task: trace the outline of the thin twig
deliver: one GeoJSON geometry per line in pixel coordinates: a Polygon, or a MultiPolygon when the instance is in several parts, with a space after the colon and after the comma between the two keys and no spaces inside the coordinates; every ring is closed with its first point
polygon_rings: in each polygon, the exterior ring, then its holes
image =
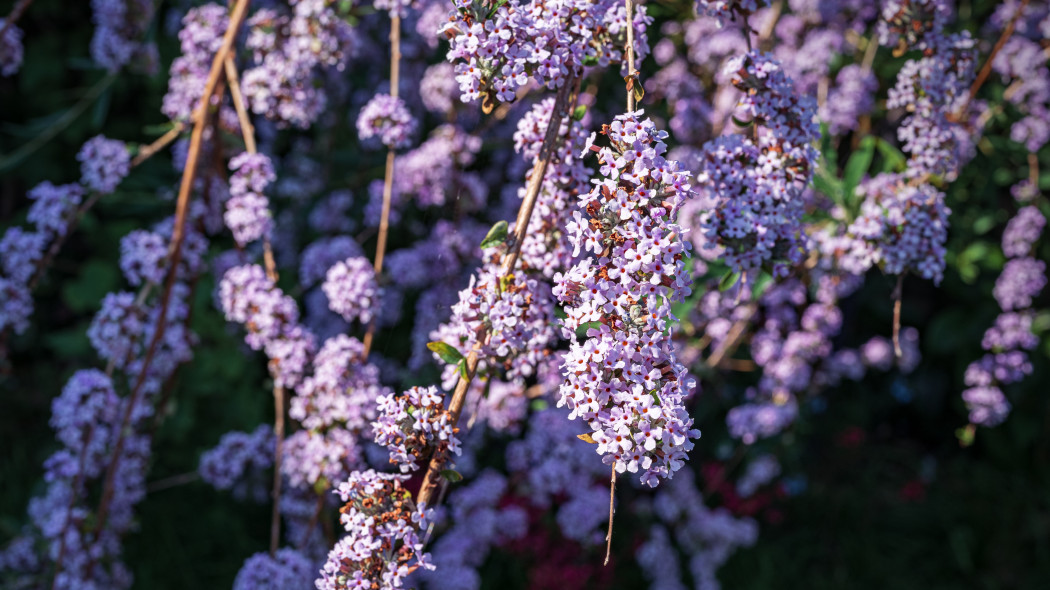
{"type": "Polygon", "coordinates": [[[274,426],[275,442],[274,472],[273,479],[273,499],[271,519],[270,556],[274,555],[279,545],[281,524],[280,517],[280,500],[282,483],[281,468],[281,460],[284,434],[284,387],[275,386],[273,390],[275,413],[275,422],[274,426]]]}
{"type": "MultiPolygon", "coordinates": [[[[392,186],[395,167],[395,151],[393,147],[389,147],[387,153],[384,178],[382,207],[374,263],[374,273],[378,277],[382,271],[388,236],[390,211],[392,199],[392,186]]],[[[391,27],[389,35],[391,46],[390,77],[390,95],[396,99],[399,95],[400,45],[400,17],[396,14],[391,16],[391,27]]],[[[363,340],[364,354],[366,360],[370,353],[377,324],[374,316],[369,324],[363,340]]]]}
{"type": "Polygon", "coordinates": [[[246,108],[246,103],[241,92],[238,75],[233,54],[227,54],[224,64],[226,77],[241,129],[246,151],[252,154],[257,152],[253,126],[246,108]]]}
{"type": "Polygon", "coordinates": [[[138,152],[131,162],[131,167],[133,168],[143,163],[176,139],[185,129],[185,124],[181,122],[176,122],[172,128],[160,137],[149,144],[140,148],[138,152]]]}
{"type": "Polygon", "coordinates": [[[615,489],[617,477],[616,464],[614,461],[611,470],[609,502],[609,519],[606,540],[606,552],[603,565],[607,566],[610,560],[614,513],[615,489]]]}
{"type": "Polygon", "coordinates": [[[97,514],[96,535],[105,525],[113,492],[114,481],[132,412],[136,406],[147,377],[157,346],[165,331],[167,312],[180,260],[189,200],[196,172],[204,130],[209,119],[206,115],[213,96],[218,88],[225,58],[234,42],[246,15],[249,0],[237,0],[229,19],[229,25],[222,43],[215,56],[200,100],[199,113],[192,132],[185,166],[180,186],[168,255],[169,264],[165,289],[161,297],[160,308],[156,326],[134,386],[122,417],[121,425],[106,472],[105,480],[97,514]]]}
{"type": "Polygon", "coordinates": [[[1013,33],[1017,22],[1030,0],[1022,0],[1018,8],[1004,29],[971,86],[965,102],[955,113],[951,114],[951,120],[959,121],[966,117],[967,110],[991,72],[993,62],[999,52],[1013,33]]]}
{"type": "Polygon", "coordinates": [[[710,368],[717,368],[726,355],[734,350],[736,346],[740,341],[745,329],[754,313],[754,306],[748,308],[745,316],[736,321],[718,347],[705,362],[705,365],[710,368]]]}
{"type": "Polygon", "coordinates": [[[146,493],[148,494],[194,482],[200,479],[200,475],[196,470],[184,473],[175,475],[149,483],[146,488],[146,493]]]}
{"type": "Polygon", "coordinates": [[[902,290],[904,277],[903,273],[898,276],[897,282],[892,294],[892,297],[894,301],[893,316],[892,339],[896,358],[899,359],[903,356],[899,338],[900,328],[900,318],[902,302],[902,290]]]}
{"type": "MultiPolygon", "coordinates": [[[[572,79],[568,79],[558,92],[541,148],[532,171],[527,190],[520,207],[518,217],[508,250],[502,261],[500,276],[507,277],[515,267],[526,233],[547,166],[555,152],[561,123],[568,114],[568,110],[575,94],[576,82],[572,79]]],[[[468,354],[465,362],[466,376],[459,379],[450,402],[451,423],[454,427],[458,422],[469,386],[476,374],[479,361],[478,346],[468,354]]],[[[428,505],[441,478],[440,472],[445,459],[444,454],[435,452],[431,459],[423,481],[416,498],[416,505],[421,506],[428,505]]],[[[485,333],[484,340],[489,339],[489,334],[485,333]]]]}
{"type": "Polygon", "coordinates": [[[633,86],[638,83],[635,65],[634,36],[633,15],[634,11],[633,0],[625,0],[626,22],[627,28],[625,53],[627,58],[628,66],[628,75],[631,82],[627,90],[627,112],[631,112],[635,111],[635,92],[633,86]]]}
{"type": "Polygon", "coordinates": [[[0,37],[1,39],[8,29],[10,27],[16,24],[33,0],[19,0],[12,10],[6,18],[2,26],[0,26],[0,37]]]}

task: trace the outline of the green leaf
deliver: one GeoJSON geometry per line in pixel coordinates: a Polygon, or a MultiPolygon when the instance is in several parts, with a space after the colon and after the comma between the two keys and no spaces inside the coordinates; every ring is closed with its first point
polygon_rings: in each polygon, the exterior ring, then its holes
{"type": "Polygon", "coordinates": [[[436,354],[445,362],[449,364],[460,362],[463,360],[463,356],[456,348],[444,342],[438,341],[434,341],[427,344],[427,348],[436,354]]]}
{"type": "Polygon", "coordinates": [[[866,136],[861,140],[857,149],[850,157],[844,169],[842,189],[843,194],[847,200],[852,200],[856,189],[864,175],[869,170],[874,156],[876,140],[873,136],[866,136]]]}
{"type": "Polygon", "coordinates": [[[496,246],[505,242],[508,234],[508,223],[504,220],[500,220],[492,226],[479,246],[484,249],[496,246]]]}
{"type": "Polygon", "coordinates": [[[875,145],[884,160],[881,172],[902,172],[906,167],[906,159],[904,155],[898,148],[886,141],[880,138],[875,138],[875,145]]]}
{"type": "Polygon", "coordinates": [[[743,121],[739,119],[734,116],[731,116],[733,123],[737,126],[741,128],[747,128],[753,125],[755,121],[743,121]]]}
{"type": "Polygon", "coordinates": [[[597,57],[592,55],[589,55],[584,57],[582,61],[583,65],[590,67],[598,65],[599,61],[597,57]]]}
{"type": "Polygon", "coordinates": [[[578,105],[575,109],[572,115],[573,120],[580,121],[583,119],[587,112],[587,105],[578,105]]]}
{"type": "Polygon", "coordinates": [[[732,271],[728,271],[719,281],[719,290],[723,292],[726,291],[735,285],[739,280],[741,276],[740,273],[732,271]]]}
{"type": "Polygon", "coordinates": [[[450,483],[457,483],[463,480],[463,476],[458,472],[453,469],[445,469],[440,472],[440,475],[450,483]]]}
{"type": "Polygon", "coordinates": [[[468,374],[465,359],[459,362],[457,366],[460,377],[465,380],[469,378],[468,374]]]}

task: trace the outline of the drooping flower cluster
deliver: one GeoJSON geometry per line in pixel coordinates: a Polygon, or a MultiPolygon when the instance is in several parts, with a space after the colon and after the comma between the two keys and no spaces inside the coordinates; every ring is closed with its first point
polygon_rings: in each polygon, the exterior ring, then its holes
{"type": "MultiPolygon", "coordinates": [[[[1050,140],[1050,70],[1047,66],[1047,58],[1036,34],[1034,39],[1013,35],[1003,46],[992,62],[992,67],[1002,78],[1004,82],[1010,81],[1010,90],[1004,94],[1004,98],[1014,105],[1024,116],[1011,126],[1010,138],[1014,141],[1024,144],[1029,151],[1035,153],[1050,140]]],[[[1017,11],[1023,7],[1011,7],[1006,3],[1002,5],[1017,11]]]]}
{"type": "Polygon", "coordinates": [[[766,5],[767,0],[696,0],[696,10],[699,15],[715,18],[720,28],[728,20],[734,21],[738,18],[745,19],[751,14],[758,10],[759,4],[766,5]]]}
{"type": "MultiPolygon", "coordinates": [[[[453,62],[463,102],[472,102],[481,98],[486,109],[491,108],[495,101],[513,102],[518,91],[531,79],[552,89],[560,87],[569,76],[581,73],[585,65],[595,64],[604,67],[621,61],[627,26],[624,4],[615,0],[511,0],[491,7],[466,0],[457,0],[442,31],[450,40],[449,61],[453,62]]],[[[648,50],[645,32],[650,19],[642,6],[637,6],[634,17],[636,59],[642,59],[648,50]]]]}
{"type": "Polygon", "coordinates": [[[686,247],[675,221],[679,207],[690,194],[689,173],[664,158],[666,132],[656,130],[655,124],[640,111],[622,115],[601,129],[612,145],[596,149],[603,177],[590,192],[578,197],[584,214],[576,213],[568,228],[574,247],[574,255],[586,254],[572,269],[555,275],[554,294],[567,306],[563,329],[571,344],[563,365],[565,381],[561,387],[559,405],[569,405],[571,418],[586,421],[605,463],[613,463],[618,471],[642,472],[641,480],[652,487],[681,467],[699,432],[692,429],[692,420],[682,403],[696,385],[677,361],[667,329],[671,302],[683,300],[690,292],[690,277],[685,267],[686,247]],[[582,342],[576,331],[587,330],[582,342]]]}
{"type": "Polygon", "coordinates": [[[22,42],[23,32],[16,24],[7,24],[7,18],[0,18],[0,26],[3,30],[3,34],[0,37],[0,75],[7,77],[12,76],[17,73],[21,66],[24,52],[22,42]]]}
{"type": "Polygon", "coordinates": [[[757,268],[768,262],[797,264],[804,256],[804,238],[801,220],[804,209],[802,194],[815,172],[818,154],[813,144],[819,137],[815,114],[816,105],[812,98],[797,95],[790,80],[774,58],[768,54],[753,52],[729,60],[723,72],[735,87],[744,92],[737,111],[754,129],[754,134],[727,134],[705,144],[702,165],[697,174],[697,188],[715,200],[715,206],[701,217],[701,223],[709,244],[725,248],[725,261],[733,270],[742,271],[757,268]]]}
{"type": "Polygon", "coordinates": [[[377,283],[373,266],[366,258],[358,256],[347,258],[334,264],[328,269],[322,289],[328,299],[330,309],[349,322],[357,320],[364,324],[371,322],[375,314],[381,293],[377,283]]]}
{"type": "Polygon", "coordinates": [[[414,387],[397,396],[392,394],[383,396],[377,399],[378,417],[372,424],[376,443],[389,449],[391,463],[397,465],[403,474],[419,469],[417,461],[428,457],[433,453],[460,453],[460,442],[456,435],[459,429],[454,426],[451,413],[444,406],[444,397],[434,385],[426,388],[414,387]]]}
{"type": "Polygon", "coordinates": [[[224,33],[228,27],[228,8],[215,2],[191,8],[182,19],[183,27],[178,34],[182,53],[171,63],[168,84],[168,90],[163,99],[161,111],[173,121],[188,122],[199,105],[214,56],[221,46],[224,33]]]}
{"type": "Polygon", "coordinates": [[[93,19],[96,27],[90,46],[92,58],[100,65],[113,73],[136,59],[137,68],[146,73],[154,73],[159,60],[156,44],[143,38],[152,21],[157,6],[152,0],[91,0],[93,19]]]}
{"type": "Polygon", "coordinates": [[[316,584],[317,590],[340,590],[362,588],[378,588],[382,590],[402,588],[406,577],[419,568],[433,569],[428,554],[424,552],[420,532],[425,529],[433,510],[415,506],[410,493],[402,486],[407,476],[369,471],[351,473],[349,480],[341,483],[336,492],[345,504],[340,510],[340,520],[348,534],[341,539],[330,552],[316,584]]]}
{"type": "Polygon", "coordinates": [[[993,288],[993,294],[1003,311],[986,331],[981,344],[987,354],[967,366],[964,378],[967,389],[961,393],[969,412],[970,423],[989,427],[997,425],[1006,419],[1012,408],[1001,387],[1022,381],[1033,369],[1027,353],[1040,343],[1034,332],[1032,302],[1047,285],[1046,264],[1032,255],[1046,222],[1045,216],[1034,206],[1023,207],[1010,221],[1003,235],[1002,248],[1008,259],[993,288]]]}
{"type": "Polygon", "coordinates": [[[112,193],[130,170],[130,156],[123,142],[109,139],[100,135],[87,141],[76,157],[81,163],[82,183],[90,190],[105,194],[112,193]]]}
{"type": "Polygon", "coordinates": [[[281,548],[272,555],[265,552],[256,553],[246,560],[233,583],[233,590],[307,590],[311,588],[310,579],[314,572],[314,564],[300,552],[289,548],[281,548]]]}
{"type": "Polygon", "coordinates": [[[29,191],[28,196],[33,203],[26,218],[34,227],[34,231],[27,231],[17,226],[10,227],[0,239],[0,292],[5,303],[0,309],[0,332],[10,328],[19,334],[26,329],[33,307],[30,285],[40,278],[53,252],[47,252],[49,245],[55,250],[65,237],[85,194],[90,190],[103,195],[113,192],[130,170],[130,157],[123,143],[100,135],[86,141],[76,158],[81,162],[82,177],[79,184],[54,185],[48,181],[42,182],[29,191]]]}
{"type": "Polygon", "coordinates": [[[367,144],[377,140],[386,147],[396,149],[407,147],[410,143],[418,124],[402,99],[385,94],[376,94],[362,109],[356,122],[359,138],[367,144]]]}
{"type": "Polygon", "coordinates": [[[243,77],[243,91],[252,111],[284,125],[307,128],[315,121],[328,102],[323,85],[315,83],[324,68],[343,69],[353,43],[353,32],[349,25],[336,11],[337,2],[326,0],[292,0],[290,13],[271,8],[261,8],[248,19],[249,32],[245,46],[253,55],[253,66],[245,70],[243,77]]]}
{"type": "Polygon", "coordinates": [[[229,166],[232,172],[229,186],[230,198],[226,203],[225,222],[232,232],[235,240],[241,247],[260,239],[269,239],[273,224],[267,197],[263,194],[269,184],[276,179],[270,159],[265,154],[244,152],[230,159],[229,166]]]}
{"type": "Polygon", "coordinates": [[[198,470],[202,480],[220,490],[233,490],[235,496],[241,498],[250,498],[258,502],[266,501],[268,493],[265,477],[267,471],[273,464],[274,435],[271,427],[267,424],[258,426],[252,433],[236,431],[228,432],[222,436],[217,446],[201,454],[198,470]]]}
{"type": "Polygon", "coordinates": [[[910,271],[939,284],[944,272],[949,210],[944,202],[944,195],[930,184],[910,184],[903,176],[892,174],[881,174],[862,183],[856,191],[863,199],[860,214],[848,227],[844,236],[819,238],[826,253],[838,259],[842,268],[848,272],[860,275],[873,266],[879,266],[886,274],[897,275],[910,271]]]}

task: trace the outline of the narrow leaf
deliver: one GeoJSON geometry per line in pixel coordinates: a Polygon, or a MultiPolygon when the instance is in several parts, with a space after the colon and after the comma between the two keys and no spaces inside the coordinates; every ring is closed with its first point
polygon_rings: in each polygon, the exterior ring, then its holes
{"type": "Polygon", "coordinates": [[[575,109],[572,115],[572,118],[577,121],[579,121],[583,119],[587,112],[587,105],[578,105],[575,109]]]}
{"type": "Polygon", "coordinates": [[[504,219],[494,224],[480,244],[480,248],[484,249],[496,246],[501,244],[505,241],[508,234],[508,224],[504,219]]]}
{"type": "Polygon", "coordinates": [[[739,280],[741,275],[738,272],[728,271],[721,279],[719,283],[719,290],[723,292],[726,291],[735,285],[739,280]]]}
{"type": "Polygon", "coordinates": [[[445,479],[451,483],[457,483],[463,480],[463,476],[458,472],[452,469],[445,469],[440,472],[440,475],[445,479]]]}
{"type": "Polygon", "coordinates": [[[450,364],[459,362],[463,360],[462,354],[454,347],[444,342],[438,341],[434,341],[427,344],[427,348],[436,354],[445,362],[450,364]]]}
{"type": "Polygon", "coordinates": [[[868,171],[871,165],[874,155],[876,141],[873,136],[866,136],[860,142],[857,150],[853,152],[846,164],[843,175],[843,193],[846,199],[851,199],[862,178],[868,171]]]}

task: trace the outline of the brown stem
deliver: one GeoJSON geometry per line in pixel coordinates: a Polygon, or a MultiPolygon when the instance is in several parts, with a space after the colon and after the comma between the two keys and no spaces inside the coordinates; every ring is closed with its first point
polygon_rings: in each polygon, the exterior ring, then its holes
{"type": "Polygon", "coordinates": [[[237,0],[230,17],[229,24],[222,43],[213,60],[209,76],[202,94],[197,116],[191,136],[187,159],[180,186],[168,255],[169,263],[165,289],[162,295],[157,323],[141,367],[121,420],[121,425],[107,469],[102,493],[97,514],[96,534],[104,528],[111,501],[116,471],[125,442],[132,411],[136,406],[158,344],[163,336],[167,324],[166,317],[180,259],[189,199],[196,172],[204,130],[207,124],[210,101],[219,86],[224,60],[234,42],[246,15],[249,0],[237,0]]]}
{"type": "Polygon", "coordinates": [[[715,368],[719,366],[726,355],[732,351],[740,341],[746,327],[754,312],[754,308],[752,306],[744,317],[735,322],[719,346],[705,362],[706,366],[710,368],[715,368]]]}
{"type": "Polygon", "coordinates": [[[632,85],[637,83],[635,65],[634,36],[633,15],[634,9],[633,0],[625,0],[625,4],[627,31],[627,38],[625,50],[628,64],[628,76],[632,83],[629,86],[627,93],[627,111],[632,113],[635,109],[635,92],[632,85]]]}
{"type": "Polygon", "coordinates": [[[969,106],[976,96],[979,90],[989,76],[995,58],[1006,42],[1013,34],[1017,22],[1030,0],[1022,0],[1018,8],[1010,20],[1007,24],[979,72],[975,80],[971,86],[966,100],[963,104],[951,117],[954,121],[960,121],[965,117],[969,106]]]}
{"type": "Polygon", "coordinates": [[[273,499],[271,519],[270,556],[274,555],[279,545],[280,537],[280,501],[282,481],[281,470],[283,441],[284,435],[284,391],[282,387],[275,386],[273,391],[275,412],[274,432],[275,436],[275,449],[273,483],[273,499]]]}
{"type": "Polygon", "coordinates": [[[892,294],[894,302],[893,313],[892,339],[896,358],[899,359],[902,357],[902,350],[900,346],[900,341],[899,337],[900,329],[900,317],[902,302],[902,291],[904,274],[900,274],[898,278],[897,282],[892,294]]]}
{"type": "Polygon", "coordinates": [[[200,479],[200,474],[196,471],[191,471],[185,473],[179,474],[155,481],[148,484],[146,490],[147,494],[156,492],[194,482],[200,479]]]}
{"type": "Polygon", "coordinates": [[[185,124],[181,122],[176,122],[172,128],[160,137],[149,144],[140,148],[138,152],[131,162],[131,167],[133,168],[143,163],[176,139],[185,129],[185,124]]]}
{"type": "MultiPolygon", "coordinates": [[[[527,190],[520,208],[508,251],[503,259],[500,274],[504,278],[511,273],[515,267],[548,164],[554,155],[561,123],[568,114],[569,106],[575,93],[576,81],[570,78],[563,85],[558,92],[541,148],[532,171],[527,190]]],[[[466,376],[459,379],[450,402],[451,423],[454,427],[458,422],[469,386],[476,374],[479,361],[478,346],[465,359],[466,376]]],[[[416,504],[419,506],[428,505],[441,479],[440,472],[445,459],[444,453],[435,452],[430,461],[422,484],[416,498],[416,504]]],[[[483,340],[487,340],[490,335],[486,332],[483,340]]]]}
{"type": "Polygon", "coordinates": [[[241,92],[238,75],[233,54],[228,54],[224,61],[224,66],[226,78],[228,83],[242,133],[246,151],[253,154],[257,151],[253,127],[248,113],[246,109],[246,103],[241,92]]]}
{"type": "Polygon", "coordinates": [[[617,477],[616,466],[615,461],[612,465],[610,483],[609,506],[609,519],[606,540],[606,551],[603,565],[607,566],[609,562],[611,551],[611,546],[613,527],[614,511],[615,489],[617,477]]]}
{"type": "MultiPolygon", "coordinates": [[[[374,264],[374,274],[378,277],[382,272],[389,227],[389,217],[392,199],[392,186],[395,167],[395,148],[389,147],[387,154],[384,177],[382,210],[378,233],[374,264]]],[[[391,15],[391,28],[389,36],[391,47],[390,78],[390,95],[396,99],[399,95],[400,35],[400,17],[396,15],[391,15]]],[[[367,359],[372,347],[376,326],[376,318],[370,321],[363,340],[364,356],[367,359]]]]}

